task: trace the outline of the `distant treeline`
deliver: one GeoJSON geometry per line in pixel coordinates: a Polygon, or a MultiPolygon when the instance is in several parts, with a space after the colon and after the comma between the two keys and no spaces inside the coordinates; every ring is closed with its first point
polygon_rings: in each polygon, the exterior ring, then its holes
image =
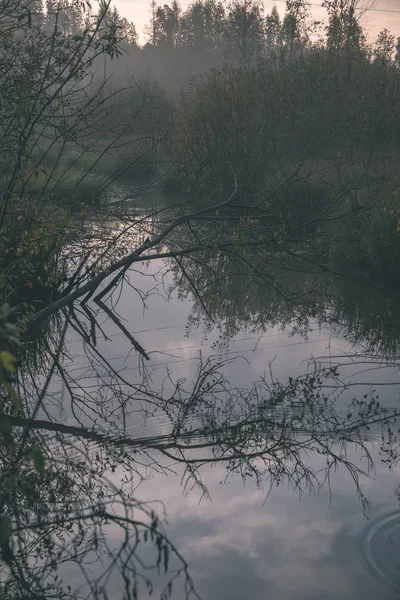
{"type": "MultiPolygon", "coordinates": [[[[325,0],[322,4],[327,10],[328,18],[326,23],[317,22],[312,17],[309,3],[304,0],[287,0],[283,19],[274,6],[269,14],[265,14],[262,0],[233,0],[228,4],[215,0],[195,0],[185,10],[174,0],[169,4],[159,5],[152,0],[149,13],[149,22],[145,28],[145,43],[140,45],[138,35],[134,24],[121,16],[115,7],[107,11],[99,34],[109,35],[110,29],[119,40],[122,52],[120,63],[105,66],[107,76],[127,73],[150,76],[176,90],[187,83],[193,75],[203,73],[211,68],[219,68],[227,64],[250,68],[261,58],[277,61],[287,60],[308,51],[322,48],[332,53],[344,53],[361,56],[368,62],[377,62],[387,65],[400,65],[400,38],[396,39],[386,28],[380,33],[375,41],[368,41],[360,21],[361,9],[357,0],[325,0]]],[[[74,36],[83,31],[94,9],[84,3],[79,5],[71,0],[48,0],[44,3],[39,0],[31,0],[32,14],[47,28],[52,31],[56,22],[60,34],[74,36]]],[[[104,10],[104,2],[101,2],[98,11],[104,10]]]]}

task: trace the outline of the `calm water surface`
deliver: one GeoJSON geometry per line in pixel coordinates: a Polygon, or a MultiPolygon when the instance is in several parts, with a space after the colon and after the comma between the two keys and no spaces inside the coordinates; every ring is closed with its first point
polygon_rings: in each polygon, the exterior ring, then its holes
{"type": "MultiPolygon", "coordinates": [[[[267,478],[257,484],[254,478],[231,474],[227,480],[225,463],[204,464],[200,471],[208,496],[197,485],[183,486],[183,465],[173,465],[167,474],[145,465],[142,473],[143,481],[136,480],[135,496],[144,501],[162,500],[167,517],[167,533],[187,560],[199,594],[205,600],[278,600],[326,598],[349,600],[396,598],[400,596],[400,507],[396,493],[399,482],[398,469],[383,462],[381,429],[378,425],[363,433],[374,464],[369,466],[365,452],[355,443],[337,446],[337,452],[365,471],[360,477],[361,490],[370,504],[363,504],[350,471],[343,465],[331,471],[329,480],[324,480],[325,456],[311,452],[303,459],[318,477],[320,483],[298,489],[283,479],[279,485],[270,486],[267,478]]],[[[376,390],[382,407],[398,408],[400,378],[395,366],[372,365],[361,357],[347,359],[348,355],[364,350],[353,346],[336,330],[313,323],[307,335],[293,334],[291,325],[283,329],[278,324],[261,331],[241,324],[232,337],[225,335],[223,329],[193,318],[193,294],[179,299],[177,290],[169,291],[174,277],[162,265],[130,271],[131,286],[149,292],[144,301],[128,284],[123,287],[116,309],[124,324],[151,357],[145,366],[154,386],[160,386],[166,375],[191,381],[195,376],[199,356],[223,356],[235,359],[223,369],[232,385],[245,389],[264,375],[282,381],[305,373],[312,357],[325,364],[346,363],[340,370],[342,383],[358,384],[343,391],[337,402],[337,411],[345,411],[352,400],[376,390]]],[[[142,366],[129,341],[107,317],[102,316],[103,327],[108,340],[98,339],[98,348],[128,382],[139,381],[143,374],[142,366]]],[[[170,433],[172,423],[161,409],[144,416],[145,402],[142,407],[134,406],[127,413],[125,426],[134,439],[170,433]]],[[[84,385],[94,385],[93,372],[79,336],[70,330],[68,343],[71,357],[65,368],[84,385]]],[[[122,585],[116,578],[110,582],[110,598],[121,598],[122,585]]],[[[110,545],[118,540],[118,529],[109,528],[110,545]]],[[[154,574],[154,594],[161,589],[163,579],[154,574]]],[[[65,408],[64,422],[75,424],[77,419],[65,408]]],[[[118,481],[124,476],[122,467],[109,476],[118,481]]],[[[178,586],[174,590],[174,598],[185,598],[184,590],[178,586]]],[[[77,574],[70,568],[66,572],[72,579],[77,574]]],[[[85,424],[85,414],[77,416],[85,424]]],[[[93,565],[93,574],[101,567],[93,565]]]]}

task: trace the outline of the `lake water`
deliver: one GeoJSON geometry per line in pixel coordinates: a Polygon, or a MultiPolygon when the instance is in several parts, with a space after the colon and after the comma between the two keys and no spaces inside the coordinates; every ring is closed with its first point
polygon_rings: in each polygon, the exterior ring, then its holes
{"type": "MultiPolygon", "coordinates": [[[[201,430],[205,423],[235,422],[248,411],[244,391],[265,376],[265,382],[286,382],[313,370],[311,359],[324,366],[339,364],[340,383],[324,382],[324,393],[335,395],[326,423],[322,425],[314,415],[304,422],[313,424],[302,432],[301,417],[291,422],[296,405],[273,409],[288,426],[286,446],[295,445],[299,453],[282,455],[286,470],[279,478],[274,471],[274,455],[254,457],[255,470],[227,469],[222,451],[213,462],[213,443],[184,452],[189,459],[204,453],[198,472],[204,487],[187,478],[186,465],[169,459],[149,442],[147,453],[138,460],[132,484],[135,496],[143,502],[162,501],[155,509],[166,516],[166,533],[186,559],[199,596],[207,600],[282,600],[329,598],[342,600],[391,599],[400,596],[400,510],[397,489],[399,480],[395,454],[397,429],[394,422],[388,429],[381,423],[393,409],[398,409],[400,380],[395,357],[372,357],[364,345],[353,345],[340,329],[311,319],[306,333],[293,332],[294,322],[256,325],[243,308],[233,309],[227,319],[222,308],[213,324],[203,316],[193,293],[178,288],[167,263],[153,265],[129,270],[130,287],[125,283],[114,308],[124,325],[149,355],[150,361],[142,361],[125,334],[103,313],[98,313],[107,340],[98,335],[97,350],[129,385],[142,382],[144,375],[152,390],[164,390],[164,398],[172,394],[176,380],[185,378],[188,389],[196,378],[200,354],[203,361],[212,356],[214,361],[232,359],[220,369],[232,387],[239,389],[244,410],[226,403],[226,396],[218,397],[212,406],[190,409],[182,416],[176,404],[170,411],[158,400],[155,405],[145,397],[126,403],[123,429],[131,440],[155,439],[170,435],[179,416],[186,431],[201,430]],[[344,435],[343,426],[335,428],[335,415],[357,424],[357,402],[365,397],[378,407],[379,416],[354,436],[350,425],[344,435]],[[327,449],[340,460],[327,471],[327,449]],[[298,477],[300,464],[309,477],[298,477]],[[362,470],[355,476],[349,465],[362,470]]],[[[69,359],[64,359],[65,371],[86,390],[106,390],[112,375],[99,359],[86,351],[81,337],[74,331],[68,330],[69,359]]],[[[93,419],[89,398],[85,408],[77,402],[73,415],[66,403],[62,416],[64,424],[87,424],[93,419]]],[[[96,415],[96,424],[111,431],[122,422],[109,412],[96,415]]],[[[123,598],[123,581],[114,573],[108,584],[109,599],[123,598]]],[[[160,594],[165,578],[154,570],[148,571],[154,585],[153,598],[160,594]]],[[[108,476],[118,484],[126,476],[126,466],[119,466],[108,476]]],[[[119,544],[119,527],[110,526],[108,533],[110,546],[119,544]]],[[[188,595],[182,584],[176,583],[171,596],[180,600],[188,595]]],[[[63,572],[73,583],[79,575],[68,565],[63,572]]],[[[267,444],[269,432],[265,427],[256,444],[267,444]]],[[[142,545],[142,561],[151,560],[151,550],[142,545]]],[[[149,592],[142,586],[138,597],[150,598],[149,592]]],[[[195,433],[195,440],[206,441],[208,435],[195,433]]],[[[97,576],[102,566],[92,565],[93,576],[97,576]]],[[[232,304],[240,305],[241,287],[232,304]]],[[[241,436],[242,452],[246,450],[246,436],[241,436]]],[[[218,311],[209,303],[210,312],[217,316],[218,311]]],[[[254,443],[253,429],[248,437],[254,443]]]]}

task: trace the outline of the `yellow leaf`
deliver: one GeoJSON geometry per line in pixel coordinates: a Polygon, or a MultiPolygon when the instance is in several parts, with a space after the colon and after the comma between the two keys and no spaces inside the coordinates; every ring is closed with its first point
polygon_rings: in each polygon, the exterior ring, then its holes
{"type": "Polygon", "coordinates": [[[6,382],[2,382],[3,387],[5,388],[11,398],[14,409],[18,413],[20,409],[20,400],[18,394],[10,384],[6,382]]]}
{"type": "Polygon", "coordinates": [[[21,221],[23,219],[23,215],[19,215],[17,218],[17,221],[21,221]]]}
{"type": "Polygon", "coordinates": [[[0,360],[4,366],[7,371],[14,372],[16,369],[15,365],[16,359],[14,355],[7,351],[1,351],[0,354],[0,360]]]}

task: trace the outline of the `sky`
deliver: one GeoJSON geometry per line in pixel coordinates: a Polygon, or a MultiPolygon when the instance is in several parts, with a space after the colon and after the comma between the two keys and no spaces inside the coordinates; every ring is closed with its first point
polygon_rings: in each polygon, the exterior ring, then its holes
{"type": "MultiPolygon", "coordinates": [[[[385,28],[389,29],[396,37],[400,36],[400,0],[369,0],[363,2],[363,6],[368,6],[373,8],[364,14],[363,20],[370,39],[374,40],[379,32],[385,28]],[[397,12],[383,12],[385,11],[399,11],[397,12]]],[[[144,39],[143,28],[149,20],[149,14],[150,0],[113,0],[114,4],[122,15],[135,24],[141,41],[144,39]]],[[[266,15],[270,12],[275,3],[279,12],[283,15],[285,4],[285,0],[264,0],[264,4],[266,15]]],[[[313,4],[320,4],[323,0],[316,0],[312,4],[312,11],[314,18],[323,21],[326,17],[326,10],[318,7],[313,4]]],[[[190,4],[190,0],[181,0],[180,4],[184,9],[190,4]]],[[[168,0],[158,0],[161,5],[168,3],[168,0]]]]}

